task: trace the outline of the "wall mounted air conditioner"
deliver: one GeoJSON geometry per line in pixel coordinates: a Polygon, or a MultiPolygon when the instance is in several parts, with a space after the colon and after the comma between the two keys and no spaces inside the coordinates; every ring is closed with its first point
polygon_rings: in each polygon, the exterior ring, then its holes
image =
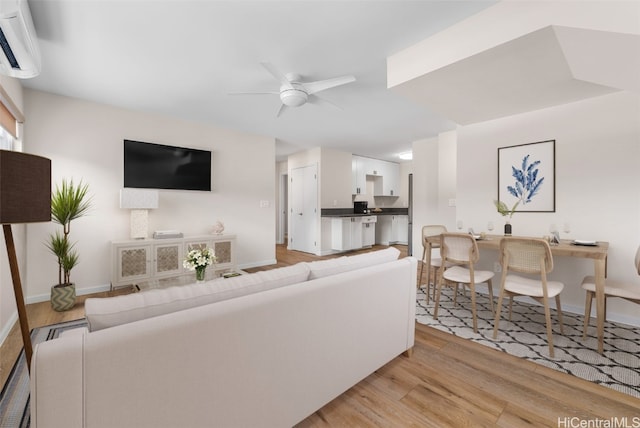
{"type": "Polygon", "coordinates": [[[37,76],[40,72],[41,66],[40,54],[36,35],[30,11],[26,0],[0,0],[0,74],[21,78],[29,78],[37,76]]]}

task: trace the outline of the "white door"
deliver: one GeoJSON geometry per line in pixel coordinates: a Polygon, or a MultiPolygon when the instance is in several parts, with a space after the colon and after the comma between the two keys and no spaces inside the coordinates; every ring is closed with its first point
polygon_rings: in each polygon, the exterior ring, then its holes
{"type": "Polygon", "coordinates": [[[316,253],[317,219],[318,215],[317,202],[317,165],[311,165],[304,167],[292,169],[292,175],[290,179],[290,188],[291,200],[290,215],[289,219],[290,225],[289,249],[312,253],[316,253]]]}

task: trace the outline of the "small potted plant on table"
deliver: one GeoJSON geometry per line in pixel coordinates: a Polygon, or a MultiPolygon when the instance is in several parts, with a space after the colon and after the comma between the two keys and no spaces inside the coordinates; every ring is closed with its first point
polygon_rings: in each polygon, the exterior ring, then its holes
{"type": "Polygon", "coordinates": [[[510,217],[505,221],[504,232],[504,236],[510,236],[512,233],[512,227],[510,223],[510,220],[514,213],[520,201],[517,201],[510,210],[507,205],[503,202],[499,200],[494,200],[494,204],[498,212],[504,217],[510,217]]]}

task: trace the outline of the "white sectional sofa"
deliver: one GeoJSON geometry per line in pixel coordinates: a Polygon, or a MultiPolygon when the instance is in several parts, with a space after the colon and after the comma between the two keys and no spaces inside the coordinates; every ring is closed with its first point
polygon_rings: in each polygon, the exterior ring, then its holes
{"type": "Polygon", "coordinates": [[[206,283],[103,299],[87,299],[85,309],[90,329],[79,329],[36,346],[31,365],[31,421],[33,427],[288,427],[297,423],[403,352],[410,351],[414,343],[417,261],[412,257],[397,259],[399,251],[390,248],[356,256],[313,262],[206,283]]]}

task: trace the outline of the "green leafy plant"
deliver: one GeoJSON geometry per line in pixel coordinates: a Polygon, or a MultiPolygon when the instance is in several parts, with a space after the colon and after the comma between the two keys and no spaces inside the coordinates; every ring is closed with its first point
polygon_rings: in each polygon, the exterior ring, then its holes
{"type": "Polygon", "coordinates": [[[58,231],[50,236],[49,242],[45,244],[50,251],[57,257],[59,268],[58,284],[67,285],[71,283],[70,278],[71,270],[79,263],[79,254],[74,249],[75,243],[71,243],[69,238],[71,221],[85,215],[91,207],[91,199],[88,195],[88,185],[81,182],[76,185],[73,180],[63,179],[60,185],[57,185],[55,190],[52,194],[51,205],[52,220],[57,223],[63,226],[62,234],[58,231]]]}
{"type": "Polygon", "coordinates": [[[494,205],[495,205],[498,212],[503,216],[509,216],[509,218],[511,218],[515,212],[516,209],[520,202],[521,201],[516,202],[511,209],[503,202],[499,200],[494,200],[494,205]]]}

